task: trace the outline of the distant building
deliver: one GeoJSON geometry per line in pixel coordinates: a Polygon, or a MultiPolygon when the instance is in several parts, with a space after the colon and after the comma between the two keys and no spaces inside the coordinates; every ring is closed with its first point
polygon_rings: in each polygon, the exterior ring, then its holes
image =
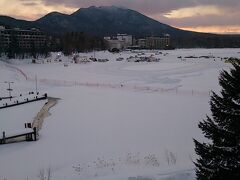
{"type": "Polygon", "coordinates": [[[17,28],[11,29],[7,29],[3,26],[0,26],[0,47],[6,50],[7,49],[11,46],[11,43],[16,43],[15,46],[23,50],[29,50],[33,48],[38,49],[45,47],[46,43],[46,35],[42,32],[37,29],[33,28],[29,30],[25,30],[17,28]]]}
{"type": "Polygon", "coordinates": [[[126,49],[126,47],[124,41],[114,40],[109,40],[108,42],[109,48],[110,50],[115,49],[121,50],[126,49]]]}
{"type": "Polygon", "coordinates": [[[129,48],[132,49],[168,49],[169,46],[170,48],[170,35],[168,34],[164,34],[161,36],[152,36],[140,39],[133,39],[132,35],[122,34],[117,34],[117,36],[111,37],[105,37],[103,38],[107,41],[109,50],[116,49],[117,49],[121,50],[129,48]]]}
{"type": "Polygon", "coordinates": [[[164,34],[164,35],[156,37],[156,36],[147,37],[146,40],[146,48],[151,49],[164,49],[168,47],[169,45],[170,47],[170,35],[168,34],[164,34]]]}
{"type": "Polygon", "coordinates": [[[140,49],[145,49],[146,47],[146,39],[138,39],[137,41],[137,45],[138,45],[140,49]]]}
{"type": "Polygon", "coordinates": [[[118,49],[118,50],[122,50],[127,48],[131,46],[132,46],[133,42],[133,38],[132,35],[122,34],[117,34],[117,36],[111,37],[105,37],[103,38],[107,41],[109,50],[118,49]]]}
{"type": "Polygon", "coordinates": [[[123,41],[125,46],[127,47],[132,46],[133,42],[133,38],[132,35],[122,34],[117,34],[117,38],[119,41],[123,41]]]}

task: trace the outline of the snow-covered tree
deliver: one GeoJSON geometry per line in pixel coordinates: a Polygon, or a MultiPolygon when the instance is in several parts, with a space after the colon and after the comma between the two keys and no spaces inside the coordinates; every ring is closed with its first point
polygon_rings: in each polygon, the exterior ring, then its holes
{"type": "Polygon", "coordinates": [[[198,180],[240,180],[240,62],[235,62],[237,63],[233,63],[233,67],[229,72],[225,71],[221,72],[219,79],[219,83],[222,88],[221,95],[217,95],[217,94],[213,92],[210,102],[212,117],[207,116],[206,119],[199,123],[199,127],[202,131],[204,135],[210,141],[202,143],[194,139],[195,146],[195,150],[199,157],[195,163],[196,169],[196,175],[198,180]]]}

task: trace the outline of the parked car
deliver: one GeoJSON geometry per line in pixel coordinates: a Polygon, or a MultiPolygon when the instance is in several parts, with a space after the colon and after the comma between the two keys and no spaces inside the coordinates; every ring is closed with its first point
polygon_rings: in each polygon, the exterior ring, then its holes
{"type": "Polygon", "coordinates": [[[99,59],[96,61],[101,62],[106,62],[110,60],[106,59],[99,59]]]}
{"type": "Polygon", "coordinates": [[[117,61],[123,61],[125,59],[121,57],[120,57],[115,60],[117,61]]]}

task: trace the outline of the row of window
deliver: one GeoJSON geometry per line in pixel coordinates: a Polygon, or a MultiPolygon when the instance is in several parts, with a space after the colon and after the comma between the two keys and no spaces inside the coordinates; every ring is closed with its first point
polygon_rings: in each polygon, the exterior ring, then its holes
{"type": "MultiPolygon", "coordinates": [[[[44,40],[32,41],[27,41],[21,40],[17,42],[20,43],[25,43],[29,44],[34,42],[35,43],[43,43],[47,42],[44,40]]],[[[4,43],[8,43],[12,42],[8,39],[4,39],[6,40],[3,40],[0,42],[4,43]]]]}
{"type": "Polygon", "coordinates": [[[3,30],[5,31],[0,31],[0,34],[13,35],[45,35],[41,32],[35,32],[29,31],[31,32],[27,31],[11,31],[7,30],[9,31],[3,30]]]}
{"type": "MultiPolygon", "coordinates": [[[[17,47],[22,48],[32,48],[32,45],[26,44],[19,44],[19,46],[17,47]]],[[[37,48],[41,48],[45,47],[44,44],[37,44],[33,47],[37,48]]],[[[1,45],[0,43],[0,47],[3,47],[8,48],[9,46],[9,44],[1,45]]]]}
{"type": "MultiPolygon", "coordinates": [[[[45,36],[17,36],[17,39],[44,39],[45,40],[46,39],[45,36]]],[[[9,39],[12,37],[8,36],[1,36],[1,40],[2,38],[5,39],[9,39]]]]}

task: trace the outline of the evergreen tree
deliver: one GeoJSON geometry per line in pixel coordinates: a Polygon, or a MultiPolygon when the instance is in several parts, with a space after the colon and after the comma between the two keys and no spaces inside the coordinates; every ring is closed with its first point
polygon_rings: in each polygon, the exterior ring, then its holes
{"type": "Polygon", "coordinates": [[[32,40],[31,43],[31,47],[30,51],[31,55],[35,60],[37,57],[36,44],[34,40],[32,40]]]}
{"type": "Polygon", "coordinates": [[[211,119],[208,115],[206,119],[199,123],[199,127],[203,132],[204,136],[210,140],[206,144],[205,142],[201,143],[194,139],[195,146],[195,150],[199,157],[196,163],[195,162],[197,179],[200,180],[240,180],[240,62],[233,63],[233,67],[229,72],[225,71],[221,72],[219,79],[219,83],[222,88],[221,95],[217,95],[216,93],[212,93],[210,104],[211,107],[212,117],[211,119]]]}
{"type": "Polygon", "coordinates": [[[1,54],[5,52],[4,49],[4,40],[3,36],[0,35],[0,57],[3,55],[1,54]]]}

